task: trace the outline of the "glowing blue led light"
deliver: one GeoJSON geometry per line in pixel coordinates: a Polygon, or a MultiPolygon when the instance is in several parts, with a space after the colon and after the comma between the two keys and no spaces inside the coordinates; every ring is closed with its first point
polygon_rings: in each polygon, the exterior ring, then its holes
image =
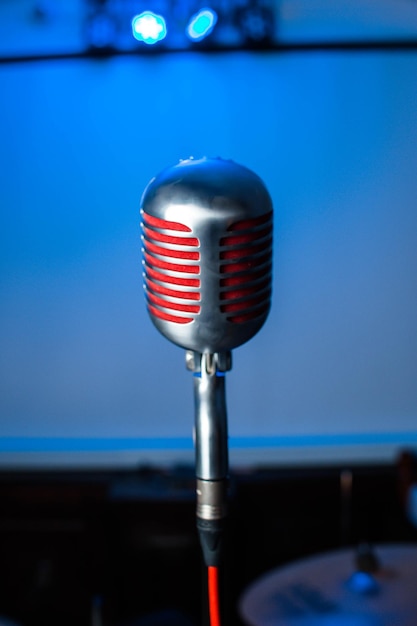
{"type": "Polygon", "coordinates": [[[211,9],[202,9],[192,17],[187,27],[187,36],[194,41],[200,41],[209,35],[212,31],[217,21],[217,15],[215,11],[211,9]]]}
{"type": "Polygon", "coordinates": [[[135,16],[132,20],[132,29],[133,35],[138,41],[142,41],[147,44],[152,45],[165,38],[167,33],[166,23],[164,18],[160,15],[158,15],[149,11],[145,11],[140,14],[135,16]]]}

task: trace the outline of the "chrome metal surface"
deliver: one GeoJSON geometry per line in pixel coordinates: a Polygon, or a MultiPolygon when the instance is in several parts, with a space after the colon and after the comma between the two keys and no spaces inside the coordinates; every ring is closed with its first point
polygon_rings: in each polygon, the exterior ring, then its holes
{"type": "Polygon", "coordinates": [[[203,354],[201,358],[200,373],[194,374],[195,428],[196,474],[197,478],[204,480],[220,480],[228,477],[228,448],[227,415],[225,396],[225,376],[218,373],[215,367],[214,371],[207,365],[211,360],[209,355],[203,354]]]}
{"type": "Polygon", "coordinates": [[[196,508],[196,514],[200,519],[209,520],[220,520],[227,516],[227,480],[210,481],[197,479],[196,484],[196,499],[197,503],[196,508]]]}
{"type": "MultiPolygon", "coordinates": [[[[209,354],[207,360],[211,363],[207,370],[212,370],[215,363],[216,371],[224,373],[232,369],[232,355],[231,351],[226,351],[228,352],[209,354]]],[[[186,368],[190,371],[197,373],[201,371],[201,353],[189,350],[187,350],[185,359],[186,363],[186,368]]]]}

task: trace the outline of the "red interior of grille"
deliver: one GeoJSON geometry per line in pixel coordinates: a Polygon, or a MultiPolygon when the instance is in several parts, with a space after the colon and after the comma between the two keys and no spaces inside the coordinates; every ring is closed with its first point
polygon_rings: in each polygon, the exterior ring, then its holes
{"type": "Polygon", "coordinates": [[[220,240],[220,271],[223,276],[220,280],[221,293],[220,297],[222,302],[220,307],[222,312],[228,314],[228,320],[232,322],[241,323],[251,320],[264,313],[269,307],[271,292],[272,224],[272,212],[253,219],[239,221],[229,226],[227,235],[220,240]]]}
{"type": "Polygon", "coordinates": [[[194,318],[189,316],[200,313],[200,305],[185,302],[190,300],[196,302],[200,300],[200,291],[181,288],[186,287],[199,289],[201,280],[195,276],[200,273],[200,267],[198,263],[200,259],[199,244],[198,238],[190,236],[192,232],[190,228],[183,224],[162,219],[143,213],[143,236],[145,268],[145,282],[148,301],[148,307],[150,314],[163,320],[183,324],[190,323],[194,318]],[[171,262],[175,259],[192,262],[190,264],[171,262]],[[185,250],[177,248],[180,246],[189,248],[185,250]]]}

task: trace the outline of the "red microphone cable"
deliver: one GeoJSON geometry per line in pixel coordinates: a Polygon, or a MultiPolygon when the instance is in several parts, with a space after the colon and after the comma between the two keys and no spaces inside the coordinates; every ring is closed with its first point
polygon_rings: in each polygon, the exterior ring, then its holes
{"type": "Polygon", "coordinates": [[[219,568],[215,566],[208,566],[208,596],[209,612],[210,626],[221,626],[220,611],[220,602],[219,579],[219,568]]]}

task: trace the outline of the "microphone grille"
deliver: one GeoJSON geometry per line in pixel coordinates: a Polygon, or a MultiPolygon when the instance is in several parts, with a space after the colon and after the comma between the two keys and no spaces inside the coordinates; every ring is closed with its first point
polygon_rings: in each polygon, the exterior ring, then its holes
{"type": "Polygon", "coordinates": [[[228,321],[234,323],[245,323],[267,313],[270,307],[271,297],[272,247],[272,211],[252,219],[241,220],[232,224],[227,230],[227,234],[220,241],[220,311],[225,314],[228,321]]]}
{"type": "Polygon", "coordinates": [[[149,313],[161,320],[181,324],[189,324],[201,311],[200,275],[200,262],[199,239],[194,236],[190,227],[181,223],[158,218],[142,211],[142,234],[144,265],[145,269],[144,278],[149,313]]]}
{"type": "MultiPolygon", "coordinates": [[[[193,321],[201,312],[200,242],[190,227],[184,224],[155,217],[142,211],[142,221],[144,268],[144,277],[149,313],[162,320],[180,324],[187,324],[193,321]]],[[[271,295],[272,249],[272,211],[262,216],[235,222],[228,227],[225,235],[220,238],[219,247],[219,310],[230,323],[245,323],[267,313],[270,307],[271,295]]]]}

